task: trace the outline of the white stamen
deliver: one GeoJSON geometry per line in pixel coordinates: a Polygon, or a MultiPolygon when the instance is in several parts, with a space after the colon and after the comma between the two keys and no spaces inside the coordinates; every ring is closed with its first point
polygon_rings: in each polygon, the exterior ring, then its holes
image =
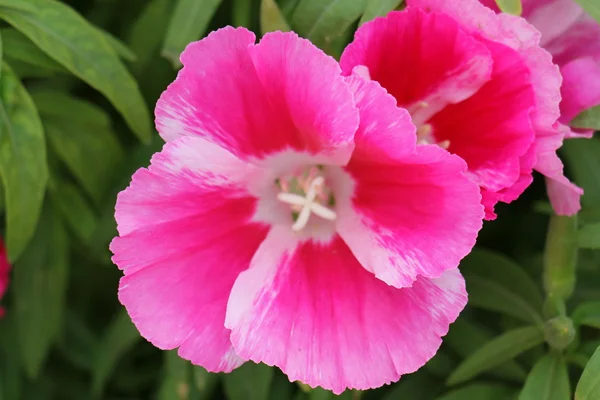
{"type": "Polygon", "coordinates": [[[310,218],[311,212],[324,219],[332,221],[336,219],[336,213],[332,210],[322,205],[315,201],[321,186],[324,184],[324,178],[321,176],[317,176],[313,180],[308,182],[308,189],[305,198],[298,194],[281,192],[277,196],[278,200],[294,206],[303,206],[295,222],[292,227],[292,230],[299,231],[303,229],[307,224],[310,218]]]}

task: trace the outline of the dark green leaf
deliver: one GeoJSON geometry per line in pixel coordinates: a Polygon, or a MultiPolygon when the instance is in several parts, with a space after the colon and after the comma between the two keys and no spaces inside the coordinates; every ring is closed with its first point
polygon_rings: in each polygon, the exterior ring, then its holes
{"type": "Polygon", "coordinates": [[[45,207],[35,234],[27,249],[15,265],[14,270],[15,313],[21,353],[27,374],[31,377],[36,377],[47,356],[50,347],[57,338],[61,328],[68,275],[68,243],[66,233],[59,219],[51,212],[51,208],[45,207]]]}
{"type": "Polygon", "coordinates": [[[519,16],[522,14],[523,9],[522,5],[521,0],[496,0],[496,2],[501,11],[507,13],[519,16]]]}
{"type": "Polygon", "coordinates": [[[543,322],[540,312],[543,302],[539,288],[531,279],[516,263],[504,256],[487,250],[475,249],[461,264],[461,270],[465,277],[469,294],[469,305],[479,307],[513,316],[527,322],[532,322],[542,326],[543,322]]]}
{"type": "Polygon", "coordinates": [[[203,368],[198,366],[192,366],[192,379],[194,386],[194,391],[198,393],[193,400],[208,400],[212,399],[213,393],[219,382],[219,375],[214,373],[210,373],[203,368]]]}
{"type": "Polygon", "coordinates": [[[578,254],[577,231],[578,224],[576,215],[571,217],[554,215],[550,218],[544,255],[544,270],[543,279],[545,289],[549,297],[564,300],[568,299],[571,295],[575,286],[577,258],[578,254]]]}
{"type": "Polygon", "coordinates": [[[18,335],[16,329],[16,323],[14,314],[10,311],[0,319],[0,398],[3,400],[22,400],[21,394],[23,384],[21,359],[18,346],[14,346],[18,341],[18,335]]]}
{"type": "Polygon", "coordinates": [[[10,28],[5,28],[0,30],[3,43],[3,49],[5,56],[9,59],[21,61],[36,67],[40,68],[53,72],[67,73],[67,71],[59,64],[47,55],[34,44],[25,36],[17,30],[10,28]]]}
{"type": "Polygon", "coordinates": [[[584,9],[587,13],[591,15],[594,19],[600,23],[600,3],[597,2],[597,0],[576,0],[584,9]]]}
{"type": "Polygon", "coordinates": [[[582,198],[582,204],[584,208],[592,207],[597,207],[600,203],[600,157],[597,155],[600,154],[600,140],[595,139],[571,139],[564,142],[562,149],[567,159],[567,164],[572,170],[577,184],[584,189],[584,194],[582,198]]]}
{"type": "Polygon", "coordinates": [[[368,0],[301,0],[294,12],[292,19],[292,27],[302,36],[307,38],[317,46],[327,51],[330,50],[334,41],[345,33],[352,23],[358,20],[363,13],[368,0]]]}
{"type": "Polygon", "coordinates": [[[58,179],[51,179],[49,185],[49,189],[51,201],[54,207],[62,216],[68,226],[84,243],[88,242],[95,230],[98,222],[98,219],[90,205],[80,192],[77,186],[67,181],[58,179]]]}
{"type": "Polygon", "coordinates": [[[228,400],[267,400],[273,374],[273,369],[265,364],[255,364],[251,362],[247,363],[228,374],[224,375],[223,382],[226,396],[228,400]]]}
{"type": "Polygon", "coordinates": [[[454,390],[449,393],[437,398],[437,400],[469,400],[473,399],[497,400],[508,400],[514,392],[514,390],[508,387],[498,384],[484,383],[474,383],[458,389],[454,390]]]}
{"type": "Polygon", "coordinates": [[[142,339],[126,311],[122,309],[117,314],[107,329],[95,350],[95,355],[92,378],[92,391],[95,396],[100,397],[107,381],[116,364],[123,355],[137,343],[142,339]]]}
{"type": "Polygon", "coordinates": [[[430,376],[421,372],[417,373],[419,374],[408,375],[401,378],[399,382],[395,384],[383,398],[382,400],[400,400],[413,399],[418,400],[432,399],[439,394],[442,389],[442,385],[430,376]]]}
{"type": "Polygon", "coordinates": [[[151,136],[150,116],[136,83],[109,44],[96,28],[65,4],[54,0],[27,0],[35,8],[35,12],[26,12],[10,9],[0,9],[0,18],[4,19],[25,35],[48,55],[76,76],[104,94],[122,114],[128,124],[141,140],[147,142],[151,136]]]}
{"type": "Polygon", "coordinates": [[[384,16],[398,7],[402,4],[404,0],[368,0],[365,10],[360,20],[360,25],[361,25],[379,16],[384,16]]]}
{"type": "Polygon", "coordinates": [[[253,6],[253,2],[246,0],[233,0],[231,8],[233,25],[237,27],[242,27],[251,28],[252,12],[253,6]]]}
{"type": "Polygon", "coordinates": [[[600,249],[600,223],[596,223],[583,226],[578,234],[578,243],[581,248],[592,249],[600,249]]]}
{"type": "Polygon", "coordinates": [[[0,114],[0,173],[4,187],[6,210],[6,241],[9,257],[12,261],[16,260],[22,252],[34,233],[41,209],[48,176],[46,161],[46,147],[42,126],[36,108],[29,95],[18,79],[7,65],[3,65],[0,79],[1,91],[0,114]]]}
{"type": "Polygon", "coordinates": [[[170,20],[169,27],[163,46],[162,55],[170,61],[176,69],[181,65],[179,57],[184,48],[191,42],[200,39],[206,31],[209,23],[222,0],[178,0],[177,4],[170,20]]]}
{"type": "Polygon", "coordinates": [[[125,45],[122,41],[111,34],[98,28],[98,31],[108,44],[110,45],[117,55],[128,61],[132,62],[136,61],[137,58],[135,53],[125,45]]]}
{"type": "Polygon", "coordinates": [[[290,31],[291,29],[275,0],[262,0],[261,5],[260,20],[261,32],[264,34],[268,32],[277,31],[290,31]]]}
{"type": "Polygon", "coordinates": [[[569,400],[571,397],[571,392],[567,368],[562,356],[555,354],[547,354],[536,363],[529,375],[527,379],[524,387],[519,396],[519,400],[569,400]]]}
{"type": "Polygon", "coordinates": [[[591,301],[579,305],[574,311],[572,315],[573,322],[577,325],[584,325],[600,329],[600,301],[591,301]]]}
{"type": "MultiPolygon", "coordinates": [[[[444,339],[444,343],[459,355],[464,358],[468,357],[486,343],[490,341],[494,337],[492,333],[479,325],[473,324],[464,318],[460,318],[453,324],[452,324],[448,333],[444,339]]],[[[502,379],[507,379],[520,382],[524,381],[526,376],[525,370],[513,360],[509,360],[493,369],[489,371],[489,373],[502,379]]]]}
{"type": "Polygon", "coordinates": [[[458,384],[466,381],[517,356],[525,351],[530,349],[544,342],[544,336],[542,331],[537,327],[532,326],[512,330],[504,333],[482,346],[461,363],[448,379],[448,384],[453,385],[458,384]]]}
{"type": "Polygon", "coordinates": [[[588,363],[577,385],[575,393],[575,400],[597,400],[600,395],[600,346],[598,348],[588,363]]]}
{"type": "Polygon", "coordinates": [[[191,377],[191,365],[188,361],[181,358],[177,355],[177,350],[164,352],[166,358],[165,367],[165,375],[161,384],[158,395],[158,400],[189,400],[191,377]]]}

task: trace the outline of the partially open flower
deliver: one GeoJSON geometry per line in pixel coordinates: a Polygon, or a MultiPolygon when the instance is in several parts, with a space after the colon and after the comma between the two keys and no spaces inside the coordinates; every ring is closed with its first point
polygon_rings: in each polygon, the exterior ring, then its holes
{"type": "Polygon", "coordinates": [[[551,56],[539,46],[539,33],[522,19],[508,15],[498,15],[475,0],[410,0],[407,9],[367,23],[358,29],[354,41],[344,51],[341,61],[343,72],[348,75],[357,70],[378,82],[396,98],[399,106],[407,108],[418,130],[418,144],[433,143],[461,157],[468,163],[470,177],[479,184],[488,219],[495,218],[494,207],[497,202],[510,202],[516,199],[532,181],[532,173],[535,169],[569,190],[570,196],[567,202],[549,195],[558,214],[572,214],[578,210],[581,191],[564,177],[562,164],[556,153],[565,135],[564,127],[558,122],[561,78],[557,67],[552,64],[551,56]]]}
{"type": "Polygon", "coordinates": [[[367,389],[397,380],[402,375],[416,370],[436,353],[442,338],[467,301],[464,282],[456,267],[473,246],[484,216],[478,187],[465,176],[465,161],[434,145],[416,146],[416,133],[409,115],[376,83],[355,75],[344,79],[336,61],[293,33],[271,33],[256,44],[254,34],[244,29],[224,28],[189,46],[182,55],[183,69],[160,99],[155,113],[158,130],[168,142],[153,158],[150,167],[136,172],[129,187],[119,195],[116,210],[119,235],[111,244],[114,262],[124,271],[118,296],[143,336],[162,349],[179,348],[179,355],[212,371],[229,371],[248,360],[279,366],[291,379],[340,392],[347,388],[367,389]]]}

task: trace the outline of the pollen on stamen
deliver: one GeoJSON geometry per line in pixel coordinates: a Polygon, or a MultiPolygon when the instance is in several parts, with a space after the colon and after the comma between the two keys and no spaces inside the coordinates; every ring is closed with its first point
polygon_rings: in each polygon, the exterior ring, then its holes
{"type": "Polygon", "coordinates": [[[296,176],[281,178],[276,181],[281,190],[277,197],[279,201],[290,205],[295,221],[292,226],[292,230],[299,231],[306,227],[312,213],[325,220],[332,221],[336,219],[336,213],[324,204],[330,205],[334,203],[333,197],[325,185],[325,179],[319,174],[320,170],[316,166],[296,176]]]}

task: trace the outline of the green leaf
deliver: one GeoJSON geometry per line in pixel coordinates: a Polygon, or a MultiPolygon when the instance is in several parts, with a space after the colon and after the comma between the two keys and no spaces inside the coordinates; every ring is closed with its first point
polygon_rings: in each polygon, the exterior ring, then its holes
{"type": "Polygon", "coordinates": [[[583,226],[578,233],[578,239],[579,247],[589,249],[600,249],[600,223],[596,223],[583,226]]]}
{"type": "Polygon", "coordinates": [[[164,352],[166,360],[165,365],[165,375],[161,384],[158,395],[158,400],[190,400],[191,364],[187,361],[179,357],[176,350],[164,352]]]}
{"type": "Polygon", "coordinates": [[[5,193],[6,215],[6,243],[10,260],[14,262],[19,257],[34,233],[41,209],[48,176],[46,161],[46,147],[43,130],[36,108],[28,93],[9,67],[5,63],[2,68],[0,79],[1,92],[0,111],[0,173],[5,193]]]}
{"type": "Polygon", "coordinates": [[[29,246],[14,266],[13,281],[16,321],[20,348],[26,371],[30,378],[36,377],[48,354],[51,345],[55,342],[61,329],[68,274],[68,237],[60,221],[51,211],[50,207],[45,207],[37,230],[29,246]]]}
{"type": "Polygon", "coordinates": [[[514,390],[508,387],[498,384],[486,383],[474,383],[458,389],[454,390],[449,393],[437,398],[437,400],[463,400],[474,399],[497,400],[508,400],[514,392],[514,390]]]}
{"type": "MultiPolygon", "coordinates": [[[[490,341],[494,337],[492,333],[484,328],[471,322],[464,318],[459,318],[456,322],[452,324],[448,333],[444,339],[444,343],[460,356],[464,359],[468,357],[486,343],[490,341]]],[[[525,380],[526,374],[525,370],[513,360],[509,360],[493,369],[489,371],[489,373],[502,379],[508,379],[513,381],[522,382],[525,380]]]]}
{"type": "Polygon", "coordinates": [[[586,110],[580,113],[576,118],[571,121],[569,125],[576,128],[600,130],[600,106],[597,106],[586,110]]]}
{"type": "Polygon", "coordinates": [[[95,350],[95,356],[92,377],[92,391],[93,395],[99,398],[110,375],[120,358],[139,341],[141,337],[132,322],[126,311],[122,308],[115,316],[95,350]]]}
{"type": "Polygon", "coordinates": [[[17,60],[31,65],[40,68],[53,72],[67,73],[67,71],[59,64],[42,51],[25,36],[17,30],[10,28],[4,28],[0,30],[2,38],[4,55],[8,59],[17,60]]]}
{"type": "Polygon", "coordinates": [[[538,327],[530,326],[516,329],[506,332],[490,341],[481,347],[461,363],[448,379],[448,384],[453,385],[464,382],[509,360],[514,358],[525,351],[530,349],[544,342],[544,336],[542,331],[538,327]]]}
{"type": "Polygon", "coordinates": [[[600,301],[590,301],[581,304],[575,309],[572,315],[572,319],[575,325],[583,325],[592,327],[600,329],[600,301]]]}
{"type": "Polygon", "coordinates": [[[557,354],[547,354],[535,364],[527,379],[524,387],[519,396],[518,400],[569,400],[571,397],[571,392],[567,368],[566,364],[561,356],[557,354]]]}
{"type": "Polygon", "coordinates": [[[130,49],[119,39],[108,32],[101,29],[97,29],[100,34],[111,47],[115,52],[118,55],[122,58],[127,61],[134,62],[137,58],[135,53],[130,49]]]}
{"type": "Polygon", "coordinates": [[[0,319],[0,398],[3,400],[22,400],[21,394],[23,384],[22,373],[22,364],[18,346],[14,346],[18,341],[18,335],[16,329],[15,316],[11,311],[0,319]]]}
{"type": "Polygon", "coordinates": [[[584,209],[597,207],[600,203],[600,157],[597,156],[600,154],[600,140],[595,138],[591,139],[574,139],[566,140],[561,148],[566,157],[568,166],[571,168],[577,184],[584,189],[584,194],[581,201],[584,209]]]}
{"type": "Polygon", "coordinates": [[[230,373],[223,376],[224,389],[228,400],[267,400],[273,376],[273,369],[265,364],[257,364],[248,362],[230,373]]]}
{"type": "Polygon", "coordinates": [[[502,12],[519,16],[522,14],[523,9],[522,5],[521,0],[496,0],[496,3],[502,12]]]}
{"type": "Polygon", "coordinates": [[[242,27],[251,28],[252,18],[252,13],[254,6],[252,1],[244,0],[233,0],[231,7],[233,25],[237,27],[242,27]]]}
{"type": "Polygon", "coordinates": [[[576,215],[570,217],[554,215],[550,218],[544,255],[544,269],[543,280],[545,289],[549,297],[564,300],[568,299],[572,295],[576,280],[576,268],[578,255],[577,228],[578,224],[576,215]]]}
{"type": "Polygon", "coordinates": [[[33,5],[28,2],[21,0],[0,0],[0,7],[4,8],[5,7],[11,9],[30,12],[35,11],[35,9],[33,5]]]}
{"type": "Polygon", "coordinates": [[[405,376],[401,378],[399,382],[393,385],[393,386],[382,399],[383,400],[432,399],[439,394],[442,389],[442,387],[439,382],[423,372],[419,371],[419,373],[405,376]]]}
{"type": "Polygon", "coordinates": [[[191,42],[200,39],[206,31],[209,23],[221,2],[221,0],[178,0],[177,4],[171,18],[161,54],[166,58],[177,68],[181,65],[179,57],[184,48],[191,42]]]}
{"type": "Polygon", "coordinates": [[[69,227],[84,243],[88,243],[97,226],[98,219],[90,205],[80,192],[79,188],[75,185],[67,181],[59,179],[51,179],[49,185],[50,198],[53,205],[57,212],[61,214],[65,222],[69,227]]]}
{"type": "Polygon", "coordinates": [[[470,305],[510,315],[527,322],[532,322],[541,326],[543,322],[540,312],[543,305],[543,301],[540,290],[524,270],[519,267],[515,262],[504,256],[487,250],[476,249],[461,262],[461,270],[466,279],[470,305]]]}
{"type": "Polygon", "coordinates": [[[600,346],[598,348],[588,363],[577,385],[575,393],[575,400],[597,400],[600,396],[600,346]]]}
{"type": "Polygon", "coordinates": [[[600,23],[600,3],[597,2],[597,0],[576,0],[584,9],[587,13],[591,15],[594,19],[600,23]]]}
{"type": "Polygon", "coordinates": [[[275,0],[261,0],[260,20],[261,32],[264,34],[268,32],[276,31],[280,31],[284,32],[292,30],[291,29],[287,21],[281,11],[275,0]]]}
{"type": "Polygon", "coordinates": [[[367,0],[301,0],[292,17],[292,27],[302,36],[307,38],[317,46],[329,52],[334,41],[345,33],[352,23],[358,20],[363,13],[367,4],[367,0]]]}
{"type": "Polygon", "coordinates": [[[198,366],[192,366],[192,379],[194,386],[192,391],[197,393],[194,400],[209,400],[213,398],[213,394],[219,382],[219,375],[214,373],[210,373],[202,367],[198,366]]]}
{"type": "Polygon", "coordinates": [[[377,17],[386,15],[390,12],[398,8],[405,0],[368,0],[365,10],[360,20],[359,25],[361,25],[377,17]]]}
{"type": "Polygon", "coordinates": [[[138,88],[137,84],[103,36],[81,16],[66,4],[53,0],[27,0],[36,10],[29,12],[0,8],[0,17],[20,31],[48,55],[76,76],[105,95],[121,113],[132,130],[142,141],[148,142],[151,134],[150,115],[138,88]]]}
{"type": "Polygon", "coordinates": [[[124,156],[124,152],[116,136],[110,126],[110,121],[105,113],[93,104],[63,94],[62,93],[37,93],[34,97],[43,120],[46,132],[53,150],[68,167],[83,187],[96,203],[100,204],[114,180],[114,175],[124,156]]]}

